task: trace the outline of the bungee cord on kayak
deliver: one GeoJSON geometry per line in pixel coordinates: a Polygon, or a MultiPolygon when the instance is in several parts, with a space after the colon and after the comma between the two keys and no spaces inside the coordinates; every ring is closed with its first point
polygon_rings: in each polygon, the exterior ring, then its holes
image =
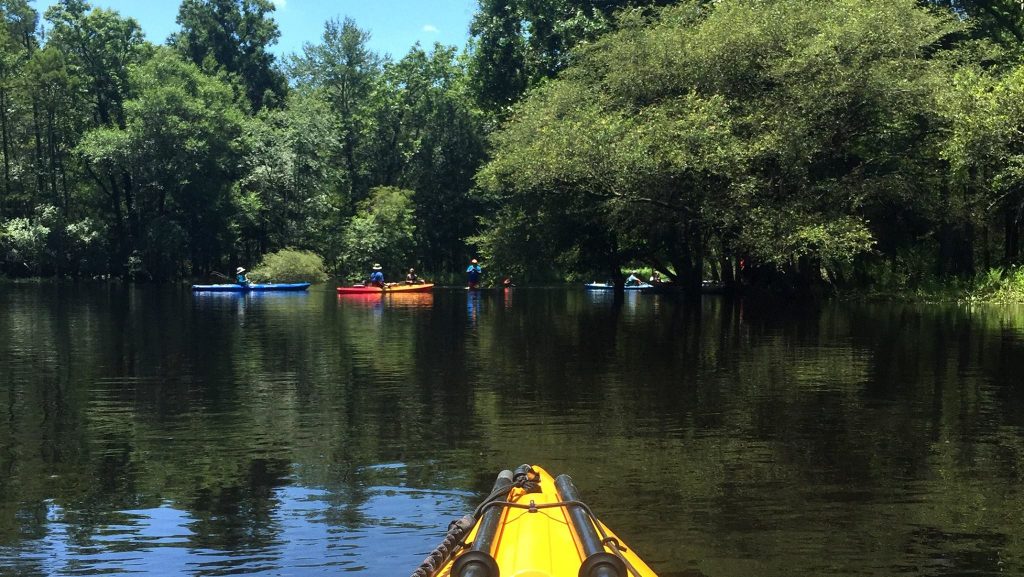
{"type": "Polygon", "coordinates": [[[510,471],[505,470],[500,473],[492,491],[476,508],[473,513],[451,522],[445,537],[442,541],[426,558],[417,570],[412,573],[411,577],[428,577],[434,575],[438,568],[444,564],[458,548],[467,545],[462,539],[474,525],[488,505],[503,495],[507,495],[512,489],[517,487],[524,488],[527,484],[532,482],[526,474],[520,474],[518,478],[510,471]]]}
{"type": "Polygon", "coordinates": [[[412,573],[410,577],[431,577],[437,570],[450,556],[457,548],[463,546],[462,537],[476,524],[473,515],[467,515],[450,523],[446,535],[440,544],[432,551],[428,555],[417,569],[412,573]]]}
{"type": "Polygon", "coordinates": [[[523,464],[513,473],[507,470],[500,472],[491,492],[470,514],[450,523],[446,537],[413,573],[411,577],[497,577],[504,574],[516,574],[527,569],[538,575],[574,575],[588,577],[657,577],[646,565],[600,522],[589,506],[581,501],[577,489],[568,475],[561,475],[554,480],[542,469],[523,464]],[[535,515],[541,510],[562,510],[563,516],[535,515]],[[525,515],[511,515],[511,510],[526,511],[525,515]],[[532,493],[537,495],[526,503],[521,501],[532,493]]]}

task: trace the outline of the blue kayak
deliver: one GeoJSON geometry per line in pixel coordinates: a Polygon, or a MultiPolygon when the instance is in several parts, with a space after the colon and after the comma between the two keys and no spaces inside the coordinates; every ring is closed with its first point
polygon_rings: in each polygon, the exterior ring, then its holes
{"type": "Polygon", "coordinates": [[[280,284],[251,284],[247,285],[231,284],[197,285],[192,285],[192,290],[196,292],[234,292],[238,293],[253,292],[280,291],[304,291],[308,289],[311,283],[304,283],[280,284]]]}

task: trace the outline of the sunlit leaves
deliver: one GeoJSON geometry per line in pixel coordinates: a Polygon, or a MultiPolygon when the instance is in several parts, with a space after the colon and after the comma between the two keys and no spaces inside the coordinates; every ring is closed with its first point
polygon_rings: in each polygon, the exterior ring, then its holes
{"type": "Polygon", "coordinates": [[[344,235],[344,249],[341,268],[356,279],[360,273],[369,274],[370,266],[374,263],[382,264],[386,272],[393,275],[413,264],[412,260],[417,227],[414,218],[412,191],[389,187],[374,188],[370,197],[361,203],[358,211],[349,222],[344,235]]]}
{"type": "Polygon", "coordinates": [[[209,72],[226,71],[238,79],[244,85],[246,94],[254,110],[282,105],[287,89],[286,78],[277,67],[275,56],[267,49],[281,36],[276,23],[270,16],[276,6],[268,0],[184,0],[180,6],[177,21],[183,29],[171,37],[171,44],[177,47],[183,56],[209,72]]]}
{"type": "Polygon", "coordinates": [[[221,236],[226,230],[228,191],[237,174],[244,113],[239,107],[231,87],[214,77],[205,76],[194,65],[184,62],[170,49],[160,49],[149,62],[132,70],[132,80],[137,96],[126,103],[126,126],[101,128],[87,134],[78,150],[94,171],[115,175],[129,174],[132,184],[131,218],[147,225],[147,234],[140,239],[143,265],[148,274],[158,277],[172,276],[180,273],[178,261],[182,253],[188,253],[196,266],[207,266],[223,249],[221,236]]]}
{"type": "MultiPolygon", "coordinates": [[[[927,124],[934,118],[932,91],[944,68],[925,54],[956,25],[925,11],[909,0],[876,5],[853,1],[808,3],[789,0],[753,3],[736,0],[711,4],[687,3],[664,10],[656,21],[623,18],[619,31],[600,40],[558,79],[533,91],[495,140],[495,158],[479,174],[479,184],[491,195],[518,205],[518,209],[501,213],[511,220],[498,227],[505,233],[518,222],[551,239],[552,256],[587,254],[575,240],[590,237],[583,232],[604,226],[610,239],[598,249],[617,254],[585,258],[587,262],[639,259],[678,275],[700,275],[704,256],[751,255],[784,269],[805,258],[842,264],[875,245],[864,207],[889,202],[909,166],[928,161],[927,124]],[[534,225],[527,225],[521,214],[534,215],[534,225]]],[[[492,235],[486,239],[497,255],[501,239],[492,235]]]]}

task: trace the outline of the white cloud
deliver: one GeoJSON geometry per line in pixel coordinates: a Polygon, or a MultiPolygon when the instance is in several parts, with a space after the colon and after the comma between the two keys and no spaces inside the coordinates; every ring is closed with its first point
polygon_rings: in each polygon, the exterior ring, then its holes
{"type": "Polygon", "coordinates": [[[287,6],[287,0],[271,0],[277,10],[284,10],[287,6]]]}
{"type": "Polygon", "coordinates": [[[430,33],[436,33],[439,31],[437,27],[431,24],[427,24],[423,26],[422,31],[430,33]]]}

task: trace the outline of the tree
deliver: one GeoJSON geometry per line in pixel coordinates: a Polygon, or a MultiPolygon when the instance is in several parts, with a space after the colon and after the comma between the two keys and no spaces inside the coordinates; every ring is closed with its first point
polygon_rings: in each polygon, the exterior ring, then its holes
{"type": "Polygon", "coordinates": [[[17,96],[17,84],[25,64],[37,46],[37,42],[34,34],[38,21],[38,14],[23,0],[5,0],[0,3],[0,16],[3,20],[0,30],[0,153],[3,157],[3,190],[0,196],[0,219],[4,216],[8,204],[14,192],[14,183],[12,177],[12,169],[16,147],[12,114],[16,108],[17,96]]]}
{"type": "MultiPolygon", "coordinates": [[[[480,187],[502,206],[493,231],[481,237],[496,252],[507,238],[529,239],[550,258],[581,266],[611,265],[638,258],[695,287],[705,273],[705,257],[743,257],[806,284],[817,282],[823,268],[835,276],[841,267],[872,247],[876,233],[866,216],[874,207],[892,203],[916,184],[907,178],[933,168],[929,155],[932,88],[946,70],[942,62],[925,58],[925,50],[950,32],[951,25],[906,1],[869,5],[854,1],[812,3],[784,0],[760,4],[724,0],[708,6],[696,1],[665,9],[653,23],[638,15],[620,21],[620,30],[583,51],[561,77],[534,91],[495,139],[494,159],[479,173],[480,187]],[[507,234],[523,224],[528,231],[507,234]]],[[[530,265],[520,256],[515,264],[530,265]]]]}
{"type": "Polygon", "coordinates": [[[117,12],[98,8],[94,9],[84,0],[62,0],[46,11],[46,19],[52,23],[48,45],[63,51],[82,71],[88,83],[88,94],[93,104],[94,124],[103,126],[114,125],[123,127],[125,123],[123,106],[129,91],[128,70],[130,66],[144,60],[148,53],[141,28],[134,19],[121,17],[117,12]]]}
{"type": "Polygon", "coordinates": [[[375,104],[375,158],[379,160],[376,182],[414,190],[416,222],[430,224],[418,228],[418,263],[432,272],[455,271],[466,259],[465,239],[475,232],[478,206],[469,193],[473,185],[473,175],[485,157],[482,116],[474,105],[467,87],[467,70],[458,60],[454,48],[437,45],[428,53],[416,46],[398,62],[387,64],[373,100],[375,104]]]}
{"type": "Polygon", "coordinates": [[[1020,136],[1024,125],[1024,67],[1018,66],[1005,76],[997,77],[972,69],[961,70],[955,78],[954,87],[942,102],[945,115],[949,118],[951,130],[941,152],[950,163],[952,180],[964,194],[964,199],[968,204],[961,213],[982,228],[992,221],[996,229],[1002,229],[1003,247],[1000,265],[1009,266],[1020,264],[1021,234],[1024,224],[1024,139],[1020,136]]]}
{"type": "Polygon", "coordinates": [[[126,173],[130,175],[132,197],[136,199],[129,216],[141,233],[136,242],[137,276],[165,279],[195,271],[207,271],[217,264],[230,246],[226,237],[228,221],[232,212],[230,189],[238,175],[241,153],[239,146],[245,114],[239,107],[230,86],[216,78],[205,75],[195,66],[182,60],[170,49],[160,48],[149,62],[134,69],[131,78],[137,95],[126,104],[126,127],[102,127],[88,132],[78,150],[97,174],[126,173]]]}
{"type": "Polygon", "coordinates": [[[432,226],[420,228],[417,261],[434,271],[453,270],[465,257],[465,238],[474,232],[476,205],[467,193],[472,186],[472,176],[484,156],[482,120],[468,92],[466,67],[459,61],[454,48],[435,45],[430,53],[416,46],[397,63],[378,56],[366,47],[369,35],[358,28],[352,20],[327,22],[321,44],[305,46],[302,55],[294,59],[290,69],[297,82],[289,107],[293,118],[308,117],[295,140],[309,142],[296,157],[321,167],[305,186],[319,190],[315,206],[323,219],[309,227],[320,240],[313,243],[329,262],[338,262],[345,247],[338,244],[339,231],[345,230],[374,187],[394,187],[416,191],[413,200],[417,222],[429,222],[432,226]],[[308,139],[312,130],[318,135],[316,142],[308,139]]]}
{"type": "MultiPolygon", "coordinates": [[[[91,117],[89,124],[94,127],[123,129],[126,125],[125,102],[130,96],[129,67],[145,60],[152,48],[144,42],[140,27],[134,19],[124,18],[112,10],[94,9],[84,0],[62,0],[47,10],[45,17],[52,25],[47,46],[56,49],[77,72],[75,81],[83,85],[81,105],[74,104],[69,110],[85,109],[91,117]]],[[[138,223],[127,218],[135,209],[131,173],[125,170],[100,175],[86,165],[85,169],[98,191],[109,215],[113,261],[117,274],[123,274],[133,242],[140,234],[138,223]]],[[[34,106],[38,165],[45,166],[40,105],[34,106]]],[[[44,188],[41,175],[40,190],[44,188]]]]}
{"type": "Polygon", "coordinates": [[[672,5],[670,0],[583,0],[481,0],[470,26],[472,85],[478,103],[485,110],[504,119],[510,106],[519,100],[526,90],[555,75],[568,66],[573,48],[592,41],[615,28],[614,13],[628,8],[672,5]]]}
{"type": "Polygon", "coordinates": [[[367,196],[371,185],[369,164],[375,161],[368,145],[368,135],[372,125],[371,98],[381,74],[382,59],[367,48],[369,34],[358,27],[350,18],[341,22],[332,20],[325,23],[322,44],[305,44],[302,56],[295,57],[290,68],[300,91],[313,92],[326,101],[333,116],[331,120],[336,131],[332,139],[326,143],[333,162],[342,167],[347,178],[339,184],[338,193],[341,203],[350,207],[367,196]]]}
{"type": "Polygon", "coordinates": [[[326,145],[336,137],[335,125],[328,120],[332,115],[326,102],[308,93],[292,92],[285,108],[264,111],[246,121],[243,136],[245,154],[242,163],[240,179],[234,184],[234,202],[239,208],[233,227],[237,236],[236,242],[246,262],[254,262],[264,253],[290,246],[315,247],[330,255],[337,256],[337,224],[342,221],[339,205],[334,194],[337,181],[344,180],[344,171],[330,162],[330,147],[326,145]]]}
{"type": "Polygon", "coordinates": [[[938,6],[949,10],[971,24],[970,32],[973,37],[991,40],[1015,54],[1019,54],[1021,45],[1024,40],[1024,7],[1019,0],[922,0],[922,4],[938,6]]]}
{"type": "Polygon", "coordinates": [[[40,147],[43,151],[42,158],[43,164],[36,169],[42,180],[42,187],[37,198],[44,200],[60,208],[62,215],[67,218],[71,210],[71,197],[66,170],[69,152],[74,146],[85,125],[85,120],[76,109],[82,93],[81,79],[69,70],[61,52],[53,46],[48,46],[42,50],[35,51],[24,68],[23,82],[38,114],[40,147]]]}
{"type": "Polygon", "coordinates": [[[238,78],[254,111],[282,105],[287,89],[285,75],[276,67],[275,58],[267,49],[275,43],[280,35],[276,22],[268,16],[276,9],[270,0],[182,0],[177,19],[183,30],[171,36],[169,43],[177,47],[184,57],[204,69],[210,71],[223,70],[238,78]]]}
{"type": "Polygon", "coordinates": [[[413,192],[392,187],[379,187],[372,190],[370,197],[360,203],[359,210],[351,219],[344,233],[344,250],[340,269],[351,278],[359,278],[360,273],[368,270],[373,262],[383,263],[385,270],[396,271],[404,269],[412,261],[415,244],[416,227],[412,202],[413,192]]]}

